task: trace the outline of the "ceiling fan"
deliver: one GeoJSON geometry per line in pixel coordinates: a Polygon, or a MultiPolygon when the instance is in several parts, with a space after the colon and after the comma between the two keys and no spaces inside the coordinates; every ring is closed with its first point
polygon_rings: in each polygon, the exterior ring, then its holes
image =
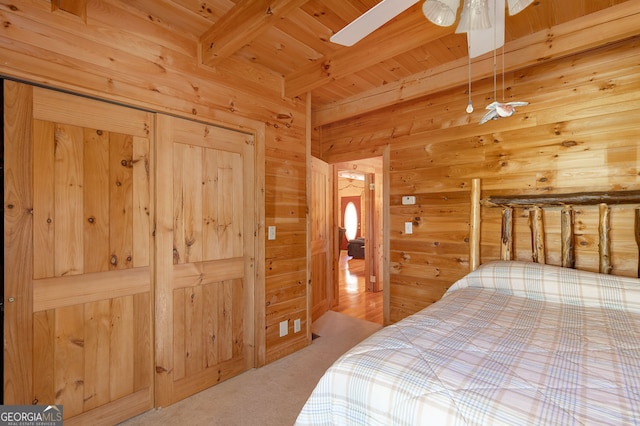
{"type": "MultiPolygon", "coordinates": [[[[504,22],[505,0],[463,0],[463,6],[456,33],[467,33],[469,38],[474,40],[474,44],[470,44],[470,57],[475,57],[500,47],[504,44],[504,22]]],[[[383,0],[339,31],[330,38],[332,42],[346,46],[352,46],[383,25],[421,0],[383,0]]],[[[461,0],[425,0],[422,10],[426,18],[433,23],[440,26],[450,26],[454,24],[457,17],[461,0]]],[[[531,4],[534,0],[507,0],[510,15],[515,15],[531,4]]]]}
{"type": "MultiPolygon", "coordinates": [[[[502,117],[509,117],[515,113],[515,107],[528,105],[528,102],[498,102],[496,98],[496,65],[495,54],[496,50],[504,45],[505,11],[505,1],[508,5],[510,15],[515,15],[531,4],[534,0],[462,0],[463,6],[460,16],[460,20],[455,33],[467,33],[467,38],[469,57],[469,102],[466,110],[468,114],[474,112],[471,100],[471,59],[488,52],[494,51],[494,101],[486,107],[488,111],[481,120],[480,124],[502,117]]],[[[346,46],[352,46],[407,9],[421,0],[383,0],[377,4],[330,38],[332,42],[346,46]]],[[[422,7],[423,13],[428,20],[439,26],[450,26],[454,24],[458,15],[458,10],[461,0],[425,0],[422,7]]]]}

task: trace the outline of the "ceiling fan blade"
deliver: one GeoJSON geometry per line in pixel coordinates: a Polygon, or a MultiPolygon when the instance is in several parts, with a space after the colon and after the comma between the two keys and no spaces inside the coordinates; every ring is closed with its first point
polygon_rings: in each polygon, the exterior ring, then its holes
{"type": "Polygon", "coordinates": [[[351,46],[353,45],[416,3],[421,0],[383,0],[377,4],[331,37],[330,41],[334,43],[346,46],[351,46]]]}

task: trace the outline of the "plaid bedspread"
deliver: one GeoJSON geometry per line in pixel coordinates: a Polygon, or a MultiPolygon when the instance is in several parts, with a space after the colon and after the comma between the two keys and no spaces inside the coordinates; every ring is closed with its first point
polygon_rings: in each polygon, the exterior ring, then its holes
{"type": "Polygon", "coordinates": [[[439,302],[375,334],[342,356],[323,376],[296,420],[300,425],[640,425],[640,280],[610,276],[524,262],[495,262],[484,265],[455,284],[439,302]]]}

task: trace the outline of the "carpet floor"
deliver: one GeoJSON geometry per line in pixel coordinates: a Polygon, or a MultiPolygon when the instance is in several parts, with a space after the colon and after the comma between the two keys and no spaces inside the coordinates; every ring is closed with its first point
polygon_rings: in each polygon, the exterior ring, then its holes
{"type": "Polygon", "coordinates": [[[343,353],[381,328],[381,325],[329,311],[316,321],[312,327],[313,333],[319,336],[308,347],[259,369],[253,369],[170,406],[148,412],[122,423],[127,426],[168,425],[193,426],[201,425],[248,426],[260,425],[267,426],[280,426],[293,425],[299,412],[325,370],[343,353]]]}

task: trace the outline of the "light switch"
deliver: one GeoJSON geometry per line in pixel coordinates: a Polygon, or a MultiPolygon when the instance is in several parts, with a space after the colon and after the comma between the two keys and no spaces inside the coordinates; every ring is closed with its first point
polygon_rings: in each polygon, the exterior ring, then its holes
{"type": "Polygon", "coordinates": [[[412,222],[405,222],[405,234],[412,234],[412,222]]]}
{"type": "Polygon", "coordinates": [[[268,226],[268,240],[275,240],[276,238],[276,226],[268,226]]]}

